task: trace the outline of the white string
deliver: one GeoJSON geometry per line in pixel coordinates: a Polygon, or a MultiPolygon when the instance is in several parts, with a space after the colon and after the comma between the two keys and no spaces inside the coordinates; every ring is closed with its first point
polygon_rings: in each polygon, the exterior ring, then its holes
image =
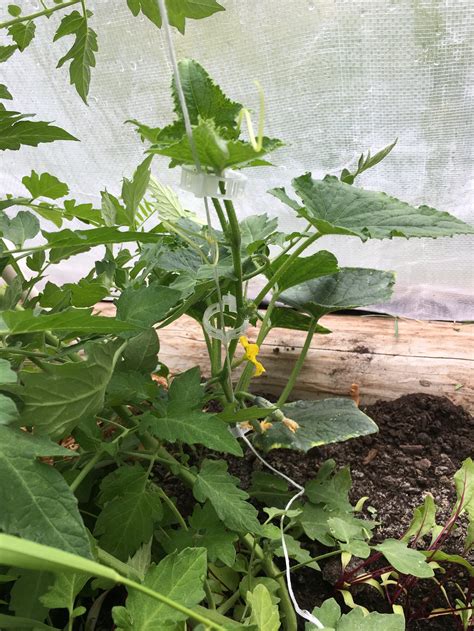
{"type": "MultiPolygon", "coordinates": [[[[168,47],[168,51],[173,70],[176,89],[182,112],[186,132],[197,171],[202,173],[202,168],[193,136],[191,123],[179,72],[165,0],[158,0],[164,30],[168,47]]],[[[291,578],[291,564],[285,539],[284,526],[285,515],[281,516],[280,525],[281,540],[285,563],[285,574],[288,591],[294,608],[297,614],[320,629],[324,629],[324,625],[308,611],[300,608],[294,594],[291,578]]],[[[295,481],[276,469],[257,452],[238,425],[236,425],[237,433],[244,441],[257,458],[273,473],[284,479],[299,491],[290,499],[285,508],[286,513],[295,501],[304,494],[304,488],[295,481]]],[[[213,265],[214,269],[214,278],[220,310],[221,325],[224,329],[224,312],[217,268],[219,251],[217,241],[214,240],[215,254],[213,265]]],[[[210,239],[212,234],[212,226],[208,198],[204,197],[206,216],[210,239]]],[[[227,363],[228,373],[230,379],[231,369],[227,341],[224,341],[225,359],[227,363]]]]}
{"type": "MultiPolygon", "coordinates": [[[[319,629],[324,629],[324,625],[312,614],[308,611],[300,608],[293,590],[291,575],[291,569],[290,560],[285,538],[284,525],[285,515],[282,515],[280,521],[280,528],[281,542],[284,556],[285,566],[285,576],[288,590],[294,609],[299,616],[315,625],[319,629]]],[[[289,500],[284,509],[285,513],[289,511],[293,503],[303,495],[305,491],[304,488],[291,478],[275,468],[269,463],[259,454],[240,427],[236,426],[238,428],[237,435],[242,438],[248,447],[257,458],[270,470],[275,474],[282,478],[299,491],[289,500]]]]}

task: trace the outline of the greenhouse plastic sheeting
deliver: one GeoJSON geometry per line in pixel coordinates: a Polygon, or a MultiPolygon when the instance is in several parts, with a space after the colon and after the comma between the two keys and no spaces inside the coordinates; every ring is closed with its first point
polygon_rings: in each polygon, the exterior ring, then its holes
{"type": "MultiPolygon", "coordinates": [[[[187,22],[185,37],[173,31],[179,57],[197,58],[232,98],[253,107],[256,120],[259,99],[253,81],[259,79],[266,96],[266,134],[283,139],[287,145],[272,156],[275,167],[250,170],[246,195],[239,206],[241,216],[265,212],[277,216],[286,230],[300,225],[293,212],[265,193],[270,187],[288,185],[292,177],[311,170],[317,177],[353,164],[364,149],[379,149],[398,137],[398,145],[387,160],[362,176],[357,184],[384,191],[417,205],[423,203],[452,212],[465,221],[474,222],[472,201],[474,129],[473,103],[474,33],[474,3],[467,0],[221,0],[226,10],[204,20],[187,22]]],[[[121,177],[130,175],[142,157],[143,146],[126,120],[132,118],[157,126],[171,121],[170,68],[162,32],[143,17],[133,18],[124,0],[89,0],[100,47],[87,108],[69,84],[66,68],[54,69],[69,42],[51,42],[58,16],[40,21],[35,44],[0,66],[1,78],[14,93],[13,105],[21,111],[34,112],[43,120],[53,120],[81,139],[81,144],[61,142],[6,152],[0,157],[0,184],[3,192],[20,192],[22,177],[33,169],[50,172],[69,183],[73,198],[98,203],[100,189],[119,193],[121,177]]],[[[382,310],[418,318],[473,319],[474,270],[471,237],[460,236],[449,239],[375,241],[363,244],[355,238],[330,237],[320,242],[337,253],[340,263],[396,270],[399,284],[393,302],[382,310]]],[[[50,270],[56,282],[79,278],[86,273],[93,254],[89,253],[50,270]]],[[[154,160],[154,175],[163,183],[178,186],[179,172],[168,169],[164,157],[154,160]]],[[[183,193],[182,199],[188,207],[200,209],[200,202],[183,193]]],[[[40,3],[31,1],[24,9],[38,10],[40,3]]]]}

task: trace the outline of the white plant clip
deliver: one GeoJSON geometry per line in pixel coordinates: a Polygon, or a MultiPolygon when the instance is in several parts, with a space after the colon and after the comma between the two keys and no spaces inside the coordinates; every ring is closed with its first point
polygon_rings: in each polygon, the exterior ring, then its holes
{"type": "Polygon", "coordinates": [[[227,344],[232,340],[244,335],[248,325],[248,320],[246,319],[240,326],[233,328],[217,328],[211,323],[211,319],[216,315],[221,313],[221,307],[223,311],[222,316],[227,315],[228,313],[237,315],[237,309],[235,297],[234,297],[229,294],[222,298],[222,304],[218,303],[215,303],[209,306],[205,311],[203,317],[203,326],[210,337],[220,340],[227,344]]]}
{"type": "Polygon", "coordinates": [[[224,176],[220,176],[199,171],[195,166],[186,165],[182,167],[180,185],[182,189],[191,192],[198,198],[210,197],[226,199],[235,199],[241,196],[246,188],[247,177],[239,172],[230,169],[226,170],[224,176]],[[220,186],[223,182],[225,192],[221,193],[220,186]]]}

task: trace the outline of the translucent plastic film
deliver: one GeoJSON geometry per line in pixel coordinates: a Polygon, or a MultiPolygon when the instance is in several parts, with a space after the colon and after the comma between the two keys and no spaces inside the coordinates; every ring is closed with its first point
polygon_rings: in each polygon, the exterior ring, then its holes
{"type": "MultiPolygon", "coordinates": [[[[473,193],[474,119],[473,112],[474,4],[469,0],[221,0],[227,10],[203,21],[188,21],[185,38],[175,31],[178,54],[199,60],[233,99],[258,107],[258,95],[252,80],[259,79],[266,96],[266,135],[282,138],[287,145],[273,155],[274,168],[252,169],[238,208],[242,216],[265,212],[277,216],[285,229],[299,226],[293,212],[265,193],[270,187],[288,185],[292,177],[311,170],[317,177],[353,164],[362,151],[379,149],[398,137],[398,145],[386,161],[364,174],[357,184],[392,194],[415,205],[423,203],[451,212],[466,221],[474,222],[473,193]]],[[[82,143],[62,142],[5,152],[0,158],[0,184],[3,192],[21,192],[21,178],[32,170],[47,171],[68,182],[74,199],[99,203],[101,189],[119,194],[121,178],[130,175],[140,160],[144,148],[126,119],[135,118],[155,126],[169,122],[172,107],[169,91],[171,75],[161,32],[145,18],[133,18],[124,0],[91,0],[94,27],[100,37],[97,66],[93,71],[88,108],[69,84],[66,67],[55,71],[56,63],[68,46],[68,41],[51,42],[56,18],[39,22],[36,42],[0,66],[0,78],[14,93],[13,107],[25,112],[35,112],[43,120],[53,120],[79,138],[82,143]]],[[[393,302],[385,310],[417,318],[473,319],[474,265],[472,238],[460,236],[452,239],[373,241],[364,245],[354,238],[324,238],[318,244],[335,252],[341,264],[395,269],[399,284],[393,302]]],[[[63,282],[82,277],[88,270],[95,253],[89,253],[50,269],[54,281],[63,282]]],[[[165,159],[155,158],[153,172],[158,181],[178,187],[180,172],[168,169],[165,159]]],[[[189,193],[179,193],[187,206],[199,210],[202,204],[189,193]]],[[[24,9],[38,10],[39,2],[31,0],[24,9]]]]}

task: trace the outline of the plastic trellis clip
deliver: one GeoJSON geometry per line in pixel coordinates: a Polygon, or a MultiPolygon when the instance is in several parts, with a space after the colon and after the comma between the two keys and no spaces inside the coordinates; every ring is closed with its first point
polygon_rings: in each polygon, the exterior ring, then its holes
{"type": "Polygon", "coordinates": [[[224,314],[226,313],[225,307],[227,307],[227,312],[233,314],[237,315],[236,298],[228,294],[222,298],[222,305],[219,303],[215,303],[209,306],[205,311],[203,317],[203,324],[204,328],[210,337],[221,340],[226,343],[245,334],[248,324],[247,318],[239,327],[224,329],[218,328],[211,324],[211,320],[215,315],[220,313],[222,307],[224,314]]]}
{"type": "Polygon", "coordinates": [[[229,169],[225,171],[225,175],[220,176],[200,171],[194,166],[187,165],[182,167],[180,184],[182,189],[191,192],[198,198],[211,197],[227,199],[235,199],[241,196],[245,189],[247,180],[246,176],[236,171],[229,169]],[[224,194],[220,190],[220,183],[224,183],[224,194]]]}

